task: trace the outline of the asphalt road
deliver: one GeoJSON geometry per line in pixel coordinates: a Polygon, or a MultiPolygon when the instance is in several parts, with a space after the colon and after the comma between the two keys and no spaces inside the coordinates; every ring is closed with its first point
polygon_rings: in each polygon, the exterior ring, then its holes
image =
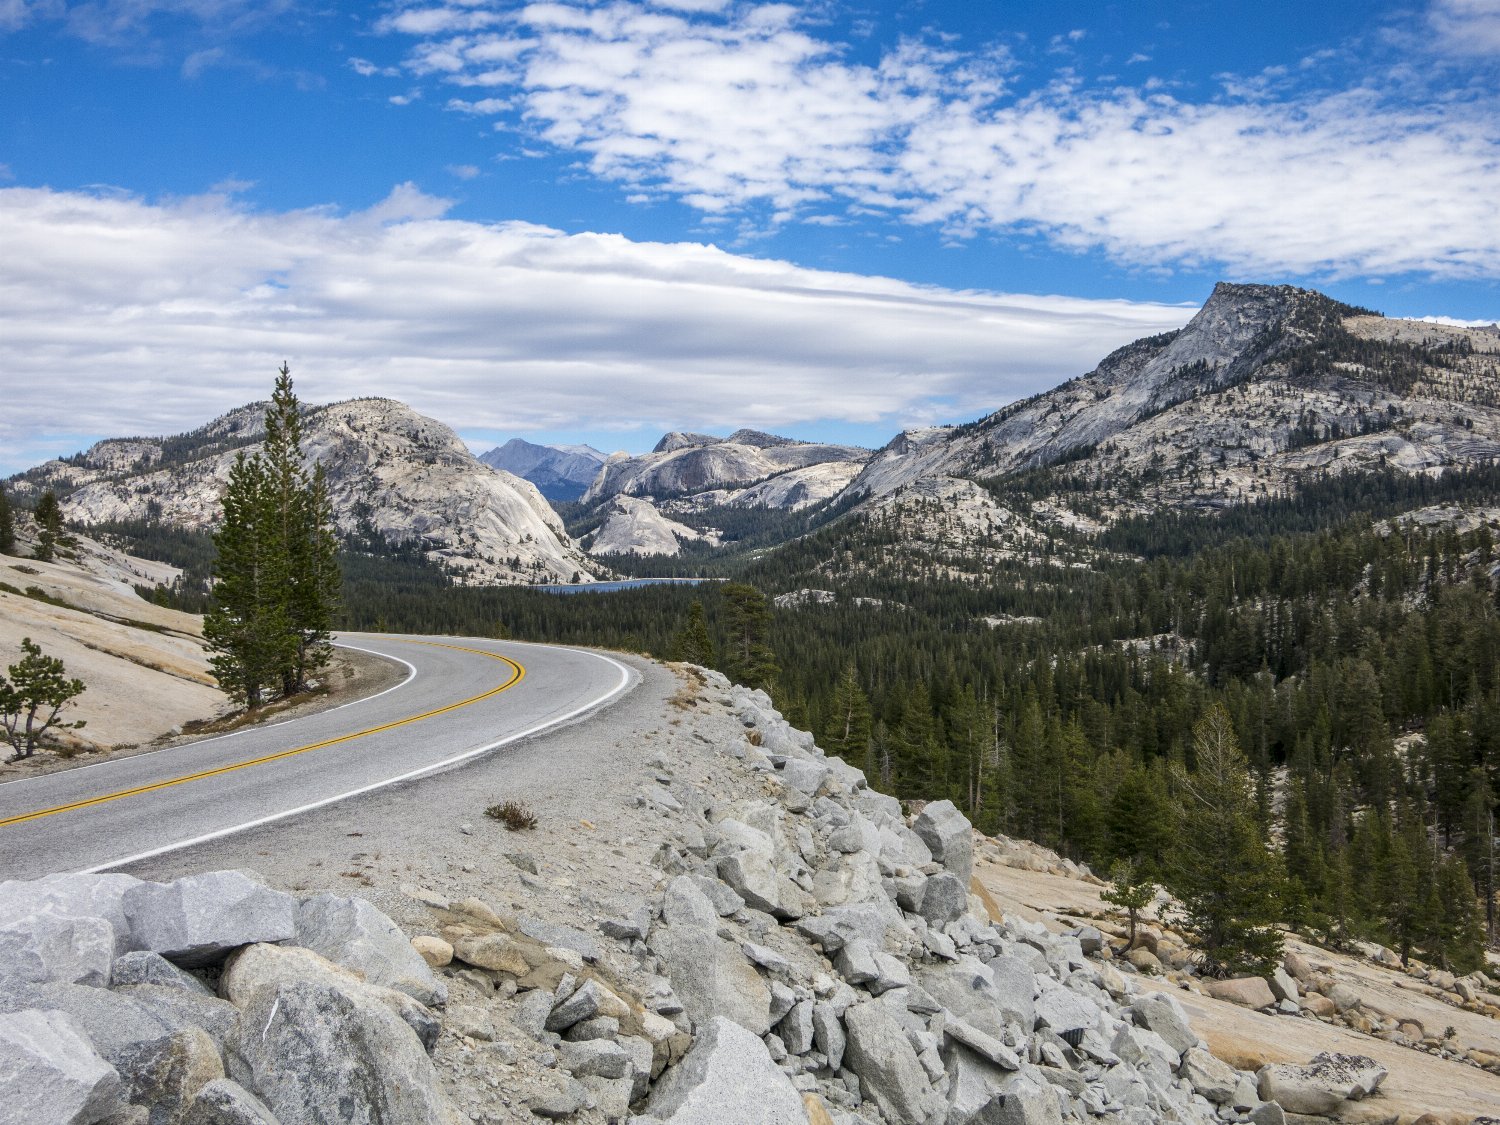
{"type": "Polygon", "coordinates": [[[101,870],[215,838],[447,768],[569,722],[624,695],[636,683],[636,673],[608,657],[581,650],[480,639],[344,633],[337,642],[396,659],[411,669],[405,681],[376,695],[312,715],[150,753],[0,784],[0,878],[32,878],[54,872],[101,870]]]}

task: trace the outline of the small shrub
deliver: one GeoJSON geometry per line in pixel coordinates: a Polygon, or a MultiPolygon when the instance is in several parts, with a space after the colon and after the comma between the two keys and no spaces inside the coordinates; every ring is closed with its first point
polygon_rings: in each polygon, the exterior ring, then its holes
{"type": "Polygon", "coordinates": [[[493,805],[486,809],[486,815],[503,823],[508,830],[513,831],[530,830],[536,827],[537,819],[534,813],[523,802],[508,800],[499,804],[493,805]]]}

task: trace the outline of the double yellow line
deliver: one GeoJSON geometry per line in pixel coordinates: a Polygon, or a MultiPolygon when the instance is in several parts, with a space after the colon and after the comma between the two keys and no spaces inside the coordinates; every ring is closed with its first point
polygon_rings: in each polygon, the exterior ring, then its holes
{"type": "Polygon", "coordinates": [[[68,812],[153,792],[281,760],[312,751],[348,742],[438,716],[488,699],[515,686],[526,676],[525,667],[510,658],[483,650],[434,642],[411,641],[406,643],[423,644],[482,655],[509,665],[512,671],[507,681],[486,692],[419,714],[356,732],[226,766],[215,768],[118,791],[95,797],[0,819],[0,829],[68,812]]]}

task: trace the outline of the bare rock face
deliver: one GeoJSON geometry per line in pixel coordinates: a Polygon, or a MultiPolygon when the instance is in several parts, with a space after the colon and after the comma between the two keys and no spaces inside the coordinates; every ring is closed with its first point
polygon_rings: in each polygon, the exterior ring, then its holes
{"type": "Polygon", "coordinates": [[[1369,1057],[1325,1052],[1317,1055],[1306,1065],[1288,1064],[1269,1064],[1261,1069],[1258,1078],[1260,1098],[1278,1103],[1286,1112],[1310,1115],[1333,1114],[1344,1101],[1361,1099],[1374,1093],[1386,1076],[1387,1071],[1369,1057]]]}
{"type": "Polygon", "coordinates": [[[702,532],[664,516],[651,501],[619,494],[611,501],[604,521],[589,542],[589,552],[596,556],[632,554],[674,556],[680,553],[684,542],[718,542],[718,536],[702,532]]]}
{"type": "Polygon", "coordinates": [[[412,1031],[382,1003],[362,997],[331,981],[287,980],[260,987],[244,1005],[239,1034],[229,1043],[226,1060],[231,1077],[259,1095],[283,1125],[394,1125],[398,1122],[446,1122],[450,1120],[430,1059],[412,1031]]]}
{"type": "Polygon", "coordinates": [[[35,1125],[86,1125],[103,1119],[123,1106],[122,1084],[118,1073],[94,1050],[82,1028],[70,1017],[59,1011],[23,1010],[0,1018],[0,1112],[7,1120],[35,1125]]]}
{"type": "Polygon", "coordinates": [[[427,1005],[442,1005],[446,1000],[446,987],[439,982],[424,959],[395,924],[367,900],[324,893],[304,900],[297,907],[296,924],[298,944],[362,975],[368,983],[398,990],[427,1005]]]}
{"type": "Polygon", "coordinates": [[[296,936],[296,901],[288,895],[271,889],[236,871],[223,871],[185,877],[168,884],[143,883],[127,891],[123,899],[132,939],[136,947],[156,952],[184,967],[215,963],[232,950],[250,943],[284,941],[296,936]]]}
{"type": "MultiPolygon", "coordinates": [[[[469,583],[503,584],[588,581],[600,571],[567,535],[561,520],[531,482],[480,463],[451,428],[392,400],[370,398],[311,408],[305,416],[303,446],[308,458],[320,461],[327,472],[336,523],[342,532],[373,531],[392,543],[418,543],[429,557],[469,583]]],[[[212,527],[219,517],[219,501],[236,453],[256,451],[262,435],[264,404],[250,404],[170,442],[158,438],[103,442],[90,452],[83,467],[54,462],[42,467],[45,485],[61,482],[73,489],[63,502],[66,519],[84,525],[103,520],[143,518],[152,510],[165,522],[198,529],[212,527]]]]}
{"type": "Polygon", "coordinates": [[[715,493],[707,502],[794,509],[838,492],[829,486],[834,479],[852,477],[851,466],[863,465],[870,452],[856,447],[802,442],[744,429],[723,439],[707,435],[676,433],[665,435],[652,452],[636,457],[620,454],[611,456],[581,499],[586,503],[595,503],[621,494],[660,497],[715,493]],[[808,471],[834,464],[841,468],[818,473],[808,471]],[[772,485],[786,474],[787,480],[772,485]],[[758,486],[753,495],[748,486],[758,486]]]}
{"type": "Polygon", "coordinates": [[[650,1116],[673,1125],[713,1125],[730,1120],[747,1125],[804,1125],[808,1119],[801,1096],[773,1062],[763,1042],[730,1019],[715,1018],[700,1031],[691,1049],[655,1088],[646,1111],[650,1116]]]}

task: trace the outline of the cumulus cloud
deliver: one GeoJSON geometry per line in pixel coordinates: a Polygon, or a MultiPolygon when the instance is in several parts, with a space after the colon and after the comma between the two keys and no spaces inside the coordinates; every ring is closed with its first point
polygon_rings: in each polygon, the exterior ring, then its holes
{"type": "Polygon", "coordinates": [[[0,416],[0,470],[14,471],[94,437],[178,432],[264,394],[275,365],[288,358],[309,401],[385,394],[470,432],[809,426],[827,420],[890,426],[973,416],[1082,372],[1119,343],[1184,324],[1192,310],[1175,306],[943,290],[738,256],[704,244],[635,243],[615,234],[571,234],[519,222],[483,224],[441,218],[445,203],[404,184],[366,212],[252,212],[221,195],[156,204],[118,192],[97,194],[12,187],[0,191],[0,368],[7,372],[7,408],[0,416]]]}
{"type": "MultiPolygon", "coordinates": [[[[1104,252],[1134,266],[1219,264],[1237,272],[1333,276],[1418,273],[1447,278],[1500,275],[1500,126],[1494,96],[1423,88],[1411,74],[1395,93],[1375,79],[1347,88],[1299,87],[1286,70],[1226,81],[1217,96],[1193,101],[1149,79],[1139,87],[1091,88],[1069,74],[1039,88],[1018,91],[1007,53],[974,54],[910,40],[891,45],[874,65],[851,62],[843,46],[819,37],[801,9],[789,4],[559,2],[483,10],[496,22],[477,27],[475,4],[410,10],[441,30],[418,34],[407,63],[410,71],[483,94],[449,101],[455,111],[488,114],[586,160],[593,175],[621,184],[630,198],[674,197],[711,216],[738,215],[775,225],[840,206],[850,213],[881,212],[961,237],[981,231],[1041,234],[1059,246],[1104,252]]],[[[1429,16],[1439,36],[1463,36],[1476,49],[1493,38],[1500,0],[1437,0],[1429,16]]],[[[1083,38],[1081,31],[1059,39],[1072,50],[1083,38]]],[[[405,28],[399,12],[386,28],[405,28]]]]}

